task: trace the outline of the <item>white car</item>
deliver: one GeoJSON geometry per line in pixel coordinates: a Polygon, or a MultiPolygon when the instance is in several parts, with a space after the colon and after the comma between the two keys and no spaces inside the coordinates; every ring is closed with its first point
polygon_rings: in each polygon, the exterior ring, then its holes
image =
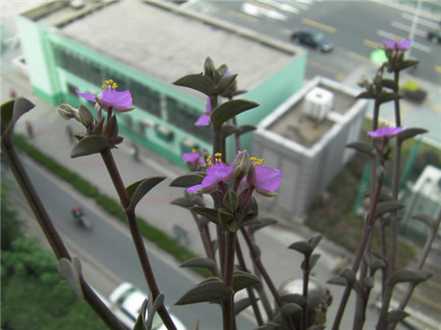
{"type": "MultiPolygon", "coordinates": [[[[136,288],[131,283],[124,282],[113,291],[109,297],[111,305],[111,309],[124,325],[126,325],[129,329],[133,329],[144,301],[147,297],[143,292],[136,288]]],[[[158,314],[156,312],[153,322],[152,330],[168,330],[163,324],[158,314]]],[[[186,330],[186,328],[181,321],[171,314],[171,318],[176,326],[177,330],[186,330]]]]}

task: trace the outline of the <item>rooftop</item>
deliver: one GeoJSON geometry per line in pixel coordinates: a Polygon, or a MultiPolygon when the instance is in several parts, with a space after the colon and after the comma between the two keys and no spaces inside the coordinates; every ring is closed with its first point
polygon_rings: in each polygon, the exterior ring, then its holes
{"type": "Polygon", "coordinates": [[[298,146],[305,148],[310,148],[322,140],[327,133],[333,129],[336,125],[340,125],[353,115],[357,112],[360,107],[355,105],[359,102],[365,102],[355,99],[356,92],[335,82],[324,78],[318,77],[309,82],[305,87],[286,101],[262,122],[259,128],[260,132],[265,131],[269,132],[283,140],[293,142],[298,146]],[[328,92],[332,92],[333,96],[332,106],[328,113],[321,119],[314,118],[305,113],[305,109],[307,105],[306,97],[310,91],[317,87],[328,92]]]}
{"type": "Polygon", "coordinates": [[[201,72],[205,57],[210,56],[218,66],[223,63],[229,64],[232,71],[239,74],[239,88],[252,89],[263,80],[279,71],[292,60],[298,49],[289,45],[257,36],[253,32],[207,16],[170,4],[153,0],[84,0],[86,5],[79,10],[82,14],[73,19],[71,11],[76,11],[68,6],[68,2],[57,1],[59,8],[48,15],[41,15],[40,20],[56,26],[66,35],[94,49],[150,74],[161,80],[171,82],[182,76],[190,73],[201,72]],[[123,13],[130,15],[130,19],[121,19],[123,13]],[[65,4],[60,8],[60,2],[65,4]]]}

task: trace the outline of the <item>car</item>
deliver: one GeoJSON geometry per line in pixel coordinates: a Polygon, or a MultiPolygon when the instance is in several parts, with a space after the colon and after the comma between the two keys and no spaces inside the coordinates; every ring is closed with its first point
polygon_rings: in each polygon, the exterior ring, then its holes
{"type": "Polygon", "coordinates": [[[438,42],[436,43],[441,44],[441,29],[437,30],[433,30],[428,32],[427,35],[427,39],[431,42],[438,42]]]}
{"type": "MultiPolygon", "coordinates": [[[[109,296],[110,308],[122,323],[130,329],[133,329],[145,298],[147,300],[147,295],[129,283],[125,282],[117,287],[109,296]]],[[[162,322],[158,314],[156,313],[153,320],[152,330],[167,330],[166,326],[162,322]]],[[[170,314],[173,321],[177,329],[178,330],[186,330],[186,328],[178,318],[172,314],[170,314]]]]}
{"type": "Polygon", "coordinates": [[[291,39],[293,42],[297,42],[313,49],[317,49],[324,53],[328,53],[332,51],[334,47],[333,47],[332,43],[328,41],[327,37],[321,32],[313,30],[300,30],[295,32],[291,35],[291,39]]]}

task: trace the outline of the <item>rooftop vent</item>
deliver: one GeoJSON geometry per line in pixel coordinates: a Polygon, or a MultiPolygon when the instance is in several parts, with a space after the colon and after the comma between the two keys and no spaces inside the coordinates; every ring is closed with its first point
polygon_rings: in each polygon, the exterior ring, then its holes
{"type": "Polygon", "coordinates": [[[306,115],[312,118],[320,121],[324,119],[329,111],[332,109],[334,100],[334,94],[329,91],[319,87],[315,87],[306,95],[305,100],[305,105],[303,111],[306,115]]]}

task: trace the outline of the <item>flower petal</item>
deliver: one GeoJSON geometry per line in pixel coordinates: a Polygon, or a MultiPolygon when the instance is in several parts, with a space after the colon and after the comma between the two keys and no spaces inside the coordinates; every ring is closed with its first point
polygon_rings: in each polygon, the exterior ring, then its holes
{"type": "Polygon", "coordinates": [[[282,174],[281,170],[267,166],[263,165],[255,165],[256,181],[256,190],[264,192],[273,192],[277,191],[280,187],[282,178],[282,174]]]}
{"type": "Polygon", "coordinates": [[[195,123],[195,126],[201,127],[202,126],[207,126],[209,125],[211,121],[211,117],[208,114],[204,113],[205,114],[201,115],[195,123]]]}
{"type": "Polygon", "coordinates": [[[391,138],[400,133],[403,129],[400,127],[383,127],[379,128],[374,131],[369,131],[368,134],[371,138],[377,139],[382,138],[391,138]]]}
{"type": "Polygon", "coordinates": [[[188,152],[190,153],[186,153],[182,154],[182,158],[185,162],[189,164],[196,165],[196,164],[200,163],[201,154],[200,156],[199,152],[188,152]]]}
{"type": "Polygon", "coordinates": [[[101,101],[104,106],[115,108],[114,109],[119,112],[123,112],[131,110],[133,106],[132,97],[130,91],[119,91],[109,88],[102,91],[101,97],[101,101]]]}
{"type": "Polygon", "coordinates": [[[393,50],[395,49],[397,44],[395,40],[389,39],[384,39],[383,42],[383,44],[386,49],[393,50]]]}
{"type": "Polygon", "coordinates": [[[412,41],[409,39],[403,39],[399,41],[398,40],[396,47],[400,50],[407,50],[411,47],[412,41]]]}
{"type": "Polygon", "coordinates": [[[76,93],[78,96],[86,100],[91,102],[95,102],[96,100],[96,95],[89,92],[81,92],[78,90],[77,89],[76,93]]]}

